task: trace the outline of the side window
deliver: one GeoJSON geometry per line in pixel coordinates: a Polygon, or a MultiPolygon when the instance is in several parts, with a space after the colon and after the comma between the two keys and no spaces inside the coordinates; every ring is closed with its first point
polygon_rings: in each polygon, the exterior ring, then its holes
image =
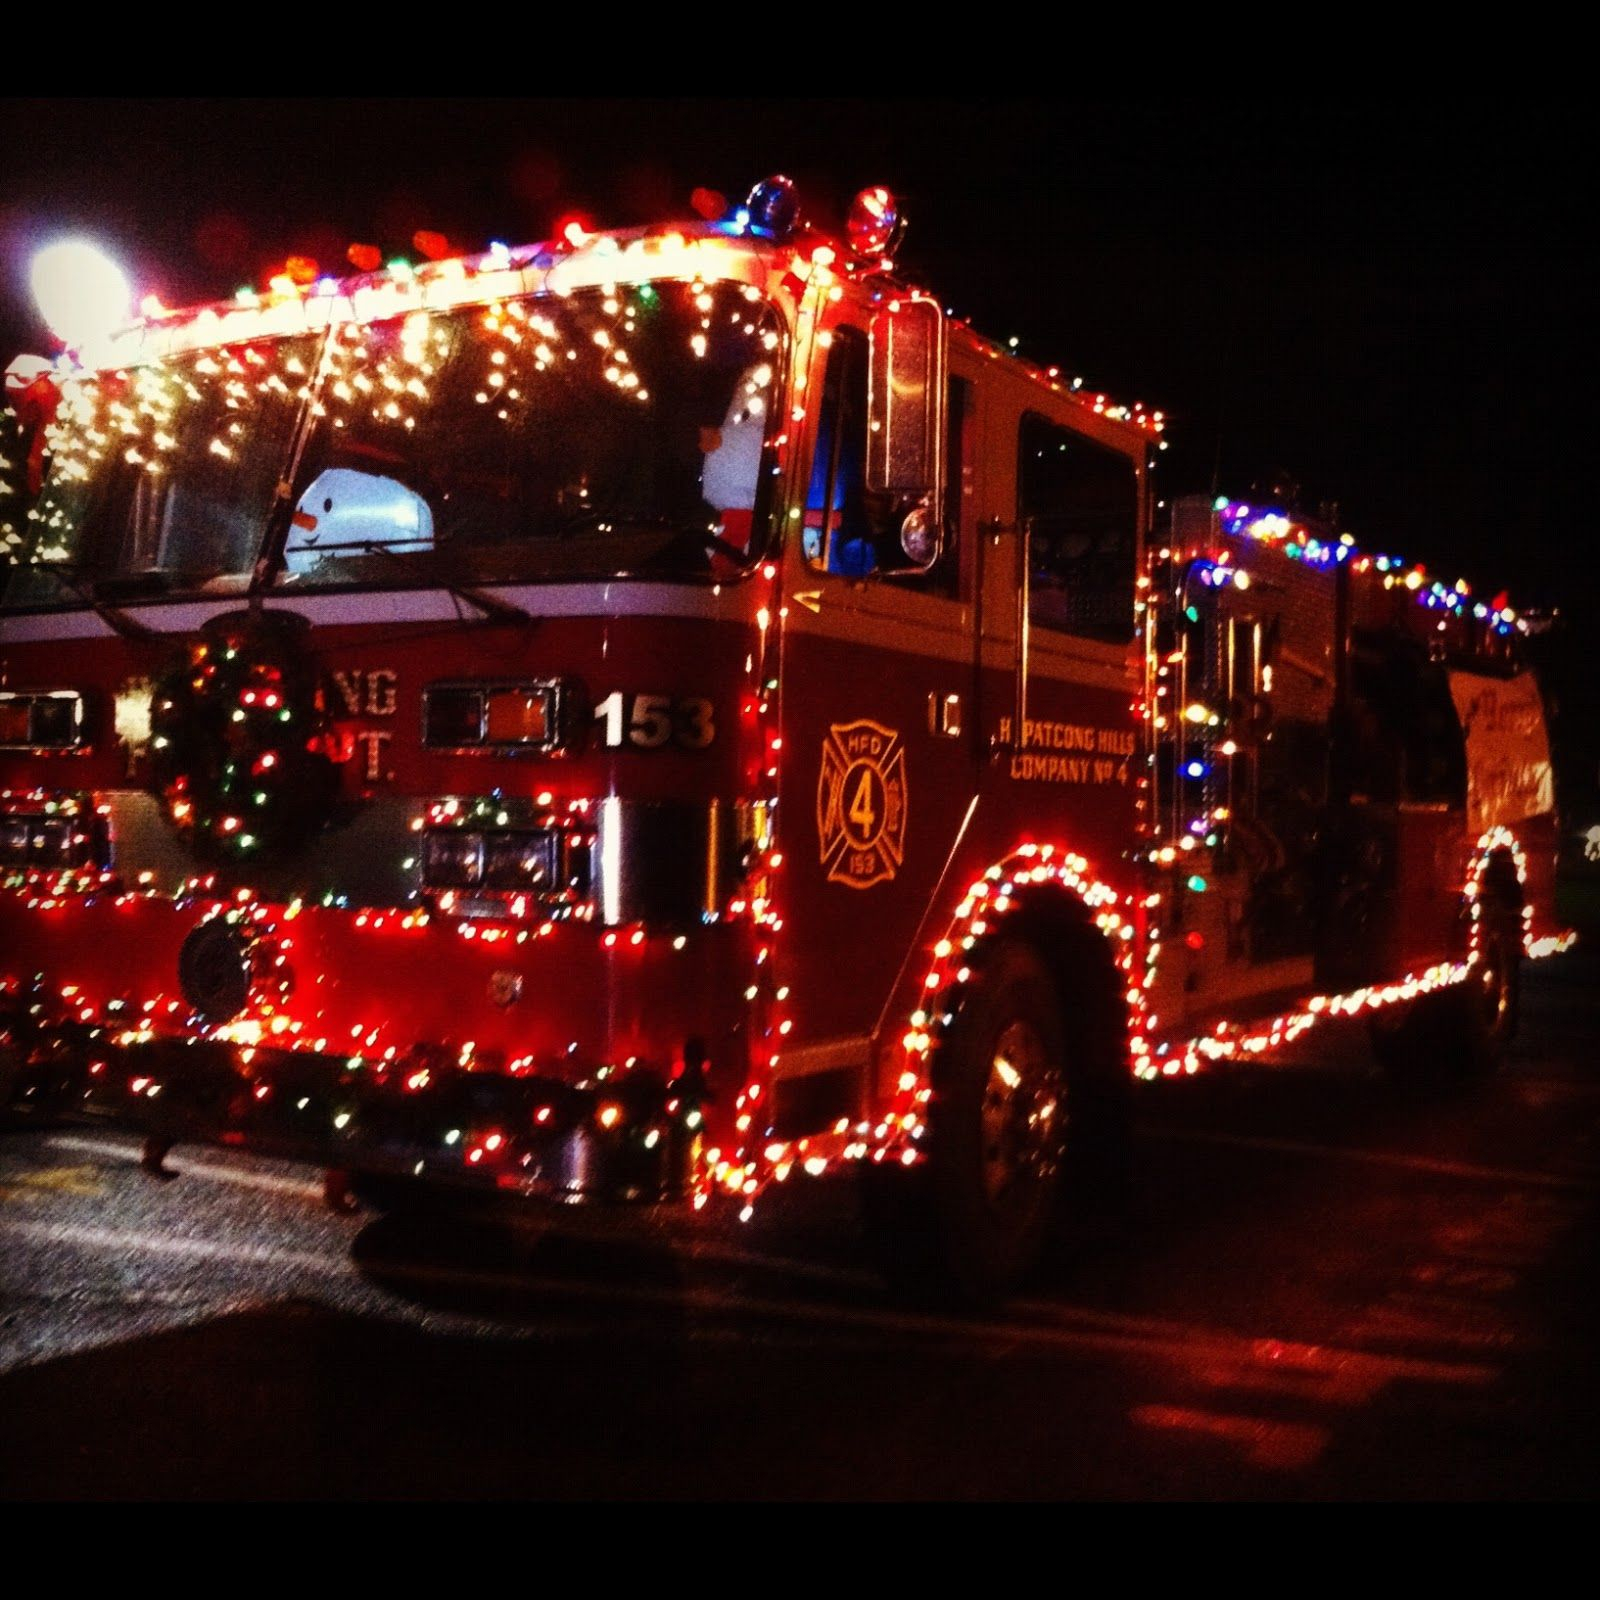
{"type": "MultiPolygon", "coordinates": [[[[924,522],[930,565],[919,571],[916,547],[904,538],[905,520],[917,501],[867,487],[867,455],[869,419],[869,347],[865,334],[844,326],[834,331],[818,414],[817,443],[803,515],[803,553],[814,567],[849,578],[876,575],[923,591],[955,595],[960,584],[954,522],[935,558],[936,517],[924,522]]],[[[952,423],[946,450],[953,455],[962,449],[967,430],[952,423]]],[[[969,387],[961,380],[951,380],[951,405],[969,387]]],[[[959,489],[951,503],[959,506],[959,489]]]]}
{"type": "Polygon", "coordinates": [[[808,560],[822,569],[848,576],[862,576],[877,570],[876,533],[868,511],[865,481],[867,410],[867,341],[856,329],[838,328],[834,333],[823,385],[815,456],[803,517],[803,548],[808,560]]]}
{"type": "Polygon", "coordinates": [[[1137,483],[1133,462],[1127,457],[1030,412],[1019,425],[1019,517],[1032,521],[1031,620],[1034,625],[1122,643],[1132,637],[1137,525],[1137,483]]]}

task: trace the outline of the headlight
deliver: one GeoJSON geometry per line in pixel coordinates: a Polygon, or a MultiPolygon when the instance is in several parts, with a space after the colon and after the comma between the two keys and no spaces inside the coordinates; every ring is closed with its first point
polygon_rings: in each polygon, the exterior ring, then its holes
{"type": "Polygon", "coordinates": [[[76,748],[84,742],[84,705],[82,696],[75,691],[0,691],[0,749],[63,750],[76,748]]]}
{"type": "Polygon", "coordinates": [[[105,830],[100,818],[90,815],[46,815],[35,813],[8,813],[0,816],[0,866],[51,872],[86,866],[103,866],[107,858],[105,830]]]}
{"type": "Polygon", "coordinates": [[[570,904],[585,902],[589,889],[589,848],[587,839],[562,827],[490,829],[447,827],[426,830],[422,846],[423,886],[432,889],[500,891],[570,904]]]}
{"type": "Polygon", "coordinates": [[[554,832],[543,831],[536,833],[491,833],[484,836],[483,882],[489,887],[517,890],[544,891],[556,880],[558,840],[554,832]]]}
{"type": "Polygon", "coordinates": [[[423,881],[427,886],[456,888],[476,886],[482,882],[483,856],[483,839],[481,834],[458,829],[430,830],[423,838],[423,881]]]}
{"type": "Polygon", "coordinates": [[[30,860],[43,867],[51,868],[70,864],[73,856],[74,834],[74,823],[65,818],[36,819],[31,825],[28,852],[30,860]]]}

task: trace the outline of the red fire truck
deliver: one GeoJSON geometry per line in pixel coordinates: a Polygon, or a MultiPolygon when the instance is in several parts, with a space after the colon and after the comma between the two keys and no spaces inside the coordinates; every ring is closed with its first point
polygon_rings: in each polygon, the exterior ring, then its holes
{"type": "Polygon", "coordinates": [[[769,179],[722,221],[596,234],[306,283],[286,275],[232,303],[144,319],[14,385],[0,536],[10,561],[0,614],[0,1059],[16,1104],[98,1111],[167,1141],[215,1139],[316,1162],[383,1207],[464,1185],[558,1199],[753,1203],[767,1183],[857,1162],[891,1262],[974,1296],[1003,1290],[1034,1258],[1056,1189],[1116,1145],[1136,1083],[1261,1058],[1326,1017],[1370,1016],[1378,1055],[1400,1073],[1488,1066],[1515,1026],[1519,961],[1563,944],[1549,907],[1556,838],[1543,714],[1511,611],[1277,506],[1180,501],[1158,522],[1150,477],[1165,423],[990,343],[895,273],[898,207],[884,189],[861,195],[840,238],[808,226],[789,182],[769,179]]]}

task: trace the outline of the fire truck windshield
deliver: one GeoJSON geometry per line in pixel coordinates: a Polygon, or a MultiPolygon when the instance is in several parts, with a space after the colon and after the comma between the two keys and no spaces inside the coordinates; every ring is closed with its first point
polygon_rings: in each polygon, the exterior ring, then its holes
{"type": "Polygon", "coordinates": [[[330,343],[319,409],[304,452],[280,581],[289,586],[406,581],[396,554],[416,554],[414,583],[437,577],[476,581],[577,574],[706,572],[710,550],[735,559],[753,551],[764,508],[766,437],[776,395],[781,341],[776,317],[753,288],[678,281],[587,290],[337,329],[330,343]]]}
{"type": "Polygon", "coordinates": [[[757,553],[771,477],[766,435],[779,390],[782,342],[778,317],[757,290],[736,284],[675,281],[608,287],[333,326],[327,333],[195,351],[149,366],[68,381],[46,436],[48,471],[24,518],[21,562],[6,589],[5,606],[80,604],[86,587],[97,598],[249,588],[264,556],[283,588],[528,580],[547,576],[694,575],[757,553]],[[278,483],[293,480],[285,527],[271,516],[278,483]]]}
{"type": "Polygon", "coordinates": [[[207,586],[244,587],[257,559],[306,388],[315,373],[321,334],[186,352],[159,363],[65,380],[53,415],[37,438],[42,453],[27,452],[8,477],[7,509],[32,498],[20,520],[22,562],[5,589],[7,606],[81,602],[84,584],[125,594],[207,586]],[[31,497],[29,479],[47,461],[42,487],[31,497]]]}

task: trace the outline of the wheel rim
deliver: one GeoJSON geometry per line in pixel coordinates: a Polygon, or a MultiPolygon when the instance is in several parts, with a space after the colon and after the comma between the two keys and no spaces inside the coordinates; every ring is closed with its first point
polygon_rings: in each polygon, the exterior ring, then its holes
{"type": "Polygon", "coordinates": [[[1001,1207],[1033,1193],[1054,1174],[1059,1158],[1066,1117],[1062,1078],[1039,1033],[1029,1022],[1017,1019],[999,1034],[992,1050],[981,1108],[982,1168],[986,1195],[992,1204],[1001,1207]]]}

